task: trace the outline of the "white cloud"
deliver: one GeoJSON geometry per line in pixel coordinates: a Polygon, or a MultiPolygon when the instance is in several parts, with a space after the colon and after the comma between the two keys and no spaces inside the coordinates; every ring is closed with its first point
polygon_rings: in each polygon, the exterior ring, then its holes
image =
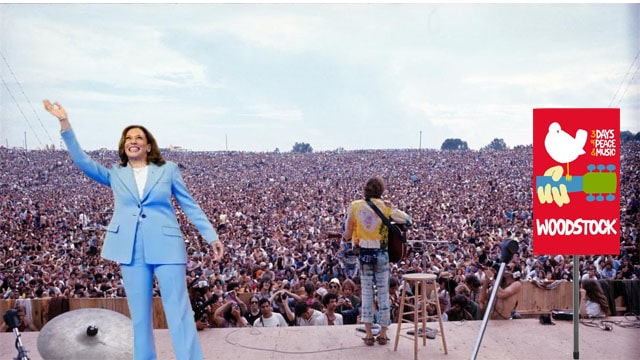
{"type": "MultiPolygon", "coordinates": [[[[639,5],[533,5],[333,4],[297,5],[277,4],[57,5],[35,4],[29,5],[0,5],[0,47],[31,101],[38,104],[42,97],[56,97],[79,119],[87,149],[113,145],[103,134],[116,133],[129,123],[145,122],[166,142],[194,149],[222,149],[221,135],[227,132],[235,150],[260,150],[287,149],[296,141],[307,141],[316,149],[391,147],[402,148],[419,130],[429,134],[429,146],[438,147],[446,137],[461,137],[474,149],[485,145],[495,138],[504,138],[508,145],[531,143],[531,120],[534,107],[607,107],[618,90],[613,106],[620,105],[622,130],[640,131],[637,119],[640,115],[639,73],[632,83],[622,81],[635,54],[638,36],[628,31],[639,26],[631,15],[639,5]],[[106,127],[96,131],[96,123],[106,127]]],[[[29,130],[4,87],[0,89],[0,137],[18,145],[29,130]]],[[[0,73],[14,94],[21,95],[5,64],[0,64],[0,73]]],[[[44,123],[54,134],[57,123],[44,123]]]]}
{"type": "Polygon", "coordinates": [[[20,29],[11,35],[15,37],[14,47],[8,49],[9,58],[21,60],[14,65],[24,76],[22,81],[39,82],[89,81],[123,89],[145,89],[161,87],[172,87],[179,88],[199,86],[208,86],[203,66],[192,61],[168,47],[162,40],[162,33],[152,25],[121,24],[89,26],[85,23],[67,23],[49,19],[26,17],[20,23],[20,29]]]}
{"type": "MultiPolygon", "coordinates": [[[[292,108],[288,109],[286,108],[278,108],[271,105],[265,104],[253,106],[251,110],[254,110],[250,113],[242,113],[237,115],[244,116],[262,118],[276,121],[284,124],[294,122],[300,122],[303,118],[303,114],[300,109],[292,108]]],[[[273,122],[269,125],[273,127],[273,122]]]]}

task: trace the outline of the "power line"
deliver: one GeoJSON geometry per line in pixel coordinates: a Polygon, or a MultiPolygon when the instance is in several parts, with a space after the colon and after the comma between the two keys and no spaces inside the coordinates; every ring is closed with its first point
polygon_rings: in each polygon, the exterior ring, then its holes
{"type": "Polygon", "coordinates": [[[44,145],[40,139],[25,115],[16,99],[15,98],[12,92],[5,81],[3,77],[0,74],[0,79],[6,88],[9,94],[15,103],[23,117],[27,123],[34,134],[40,145],[40,146],[44,145]]]}
{"type": "Polygon", "coordinates": [[[640,66],[638,66],[637,65],[636,70],[628,83],[623,93],[617,103],[615,107],[618,108],[620,103],[626,94],[626,93],[633,83],[633,79],[634,80],[636,75],[640,69],[640,66]]]}
{"type": "MultiPolygon", "coordinates": [[[[6,64],[9,71],[12,75],[15,81],[27,102],[31,108],[36,118],[40,124],[42,128],[52,144],[54,144],[54,141],[47,130],[44,126],[34,107],[29,98],[24,91],[23,87],[21,85],[12,69],[4,55],[0,51],[0,55],[6,64]]],[[[33,132],[37,139],[38,137],[31,125],[30,126],[33,132]]],[[[17,102],[13,94],[12,97],[16,103],[16,105],[20,108],[17,102]]],[[[9,91],[9,89],[3,78],[3,82],[7,88],[9,91]]],[[[26,121],[26,117],[24,114],[21,109],[20,110],[26,121]]],[[[42,145],[42,142],[39,143],[42,145]]]]}
{"type": "MultiPolygon", "coordinates": [[[[621,82],[613,96],[609,104],[609,107],[612,107],[613,103],[617,96],[620,90],[626,82],[627,77],[632,69],[633,69],[634,65],[640,56],[640,49],[636,55],[634,59],[630,65],[621,82]]],[[[637,67],[636,70],[629,81],[623,93],[617,103],[615,107],[617,107],[620,103],[634,79],[639,67],[637,67]]]]}

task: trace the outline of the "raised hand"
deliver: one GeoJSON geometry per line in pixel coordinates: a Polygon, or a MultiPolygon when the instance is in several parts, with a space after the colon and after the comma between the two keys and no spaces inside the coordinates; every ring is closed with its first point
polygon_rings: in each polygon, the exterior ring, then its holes
{"type": "Polygon", "coordinates": [[[214,260],[217,261],[221,260],[224,254],[224,248],[223,244],[221,240],[219,240],[214,242],[210,245],[213,247],[214,254],[214,260]]]}
{"type": "Polygon", "coordinates": [[[65,109],[57,102],[51,103],[48,99],[44,99],[43,102],[45,110],[46,110],[53,115],[58,118],[59,121],[67,120],[67,113],[65,109]]]}

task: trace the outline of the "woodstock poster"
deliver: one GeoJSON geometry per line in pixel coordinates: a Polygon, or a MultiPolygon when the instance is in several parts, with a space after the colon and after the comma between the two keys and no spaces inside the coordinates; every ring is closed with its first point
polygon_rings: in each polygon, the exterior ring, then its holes
{"type": "Polygon", "coordinates": [[[556,109],[533,109],[533,250],[535,254],[561,254],[570,255],[619,254],[620,247],[620,110],[612,108],[556,109]]]}

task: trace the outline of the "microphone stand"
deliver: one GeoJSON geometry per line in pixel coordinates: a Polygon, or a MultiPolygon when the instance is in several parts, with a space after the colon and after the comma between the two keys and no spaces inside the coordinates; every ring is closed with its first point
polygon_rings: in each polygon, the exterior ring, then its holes
{"type": "Polygon", "coordinates": [[[509,239],[502,242],[501,249],[500,266],[495,279],[489,301],[484,314],[480,332],[475,344],[471,357],[471,360],[475,360],[477,358],[477,354],[489,319],[492,311],[497,293],[502,280],[503,274],[506,264],[510,262],[514,254],[518,252],[519,245],[515,240],[509,239]]]}
{"type": "Polygon", "coordinates": [[[24,347],[21,341],[21,335],[16,327],[14,327],[13,330],[14,335],[16,338],[15,346],[18,352],[18,356],[13,360],[29,360],[28,356],[26,355],[27,351],[24,347]]]}
{"type": "Polygon", "coordinates": [[[490,314],[493,310],[493,308],[498,289],[501,282],[505,266],[506,266],[504,262],[502,262],[499,268],[498,273],[495,279],[489,301],[484,314],[480,332],[479,336],[476,341],[472,354],[471,359],[474,360],[477,358],[477,354],[490,316],[490,314]]]}
{"type": "Polygon", "coordinates": [[[12,330],[16,339],[15,346],[18,351],[18,357],[14,358],[14,360],[29,360],[28,356],[26,355],[27,351],[24,347],[21,341],[21,335],[18,329],[20,322],[17,311],[14,309],[8,309],[3,315],[4,320],[8,328],[12,330]]]}

